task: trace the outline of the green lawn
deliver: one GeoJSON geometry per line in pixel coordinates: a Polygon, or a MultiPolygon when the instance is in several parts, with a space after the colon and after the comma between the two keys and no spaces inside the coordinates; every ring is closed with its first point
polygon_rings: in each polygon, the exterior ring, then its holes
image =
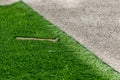
{"type": "Polygon", "coordinates": [[[25,4],[23,2],[19,2],[9,6],[0,6],[0,80],[120,80],[120,75],[108,66],[105,64],[89,51],[81,45],[67,35],[54,25],[35,12],[25,4]],[[59,40],[58,42],[40,41],[26,41],[18,40],[14,39],[18,36],[26,37],[45,38],[58,38],[59,40]]]}

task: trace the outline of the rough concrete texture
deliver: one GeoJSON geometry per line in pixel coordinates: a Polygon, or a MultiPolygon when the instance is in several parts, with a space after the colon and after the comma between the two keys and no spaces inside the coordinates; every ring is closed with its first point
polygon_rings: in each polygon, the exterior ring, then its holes
{"type": "Polygon", "coordinates": [[[8,5],[16,2],[20,0],[0,0],[0,5],[8,5]]]}
{"type": "MultiPolygon", "coordinates": [[[[62,30],[75,39],[91,51],[94,52],[96,56],[97,56],[101,59],[106,63],[119,72],[120,72],[120,13],[120,0],[23,0],[24,2],[30,6],[36,11],[42,15],[47,19],[57,26],[62,30]]],[[[0,4],[1,2],[1,0],[0,0],[0,4]]],[[[10,0],[12,1],[14,0],[10,0]]]]}
{"type": "Polygon", "coordinates": [[[56,25],[62,30],[75,39],[91,51],[95,53],[95,55],[99,57],[101,59],[106,63],[116,70],[120,72],[120,0],[24,0],[24,2],[28,4],[30,6],[36,11],[42,15],[47,19],[51,21],[52,23],[56,25]]]}

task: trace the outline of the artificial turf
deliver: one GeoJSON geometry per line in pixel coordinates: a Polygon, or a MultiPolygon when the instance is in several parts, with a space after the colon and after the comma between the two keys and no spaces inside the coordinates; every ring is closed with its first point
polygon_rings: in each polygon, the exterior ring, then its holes
{"type": "Polygon", "coordinates": [[[54,25],[35,12],[25,4],[23,2],[19,2],[8,6],[0,6],[0,80],[120,80],[120,74],[116,72],[111,68],[107,65],[105,64],[89,51],[66,34],[54,25]],[[46,38],[59,38],[58,42],[40,41],[30,41],[16,40],[15,38],[19,36],[24,37],[46,38]]]}

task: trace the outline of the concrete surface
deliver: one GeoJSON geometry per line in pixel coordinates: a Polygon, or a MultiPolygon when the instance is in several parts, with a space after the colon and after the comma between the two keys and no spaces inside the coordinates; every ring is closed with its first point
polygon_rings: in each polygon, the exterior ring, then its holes
{"type": "MultiPolygon", "coordinates": [[[[95,55],[99,57],[101,59],[106,63],[119,72],[120,72],[120,13],[120,0],[22,0],[37,12],[44,16],[47,19],[57,26],[62,30],[79,42],[91,51],[95,53],[95,55]]],[[[0,0],[0,4],[1,4],[1,0],[0,0]]],[[[12,1],[14,0],[10,0],[12,1]]]]}
{"type": "Polygon", "coordinates": [[[0,0],[0,5],[7,5],[12,4],[20,0],[0,0]]]}
{"type": "Polygon", "coordinates": [[[106,63],[116,70],[120,72],[120,0],[22,0],[30,6],[36,11],[42,15],[47,19],[57,26],[62,30],[75,39],[91,51],[95,53],[95,55],[99,57],[101,59],[106,63]]]}

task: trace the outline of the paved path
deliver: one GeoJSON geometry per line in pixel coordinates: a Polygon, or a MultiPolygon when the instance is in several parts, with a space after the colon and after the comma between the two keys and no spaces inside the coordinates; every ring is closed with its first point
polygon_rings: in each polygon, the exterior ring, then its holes
{"type": "Polygon", "coordinates": [[[24,0],[24,2],[28,4],[30,6],[36,11],[42,15],[47,19],[56,25],[62,30],[75,39],[83,45],[93,52],[106,63],[108,64],[116,70],[120,72],[120,0],[24,0]]]}
{"type": "Polygon", "coordinates": [[[16,2],[20,0],[0,0],[0,5],[8,5],[16,2]]]}
{"type": "Polygon", "coordinates": [[[91,51],[95,53],[95,55],[96,55],[106,63],[119,72],[120,72],[120,0],[22,0],[31,7],[37,12],[44,16],[47,19],[57,26],[62,30],[75,39],[91,51]]]}

